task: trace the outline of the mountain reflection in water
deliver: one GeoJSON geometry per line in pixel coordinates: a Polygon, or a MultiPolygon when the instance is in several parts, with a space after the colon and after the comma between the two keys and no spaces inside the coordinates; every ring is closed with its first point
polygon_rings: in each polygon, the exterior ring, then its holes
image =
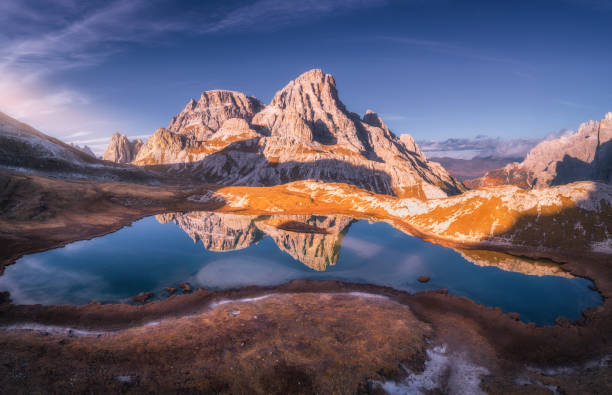
{"type": "Polygon", "coordinates": [[[74,242],[65,247],[25,256],[7,268],[0,278],[0,291],[8,290],[15,304],[84,304],[93,300],[103,302],[131,302],[131,297],[141,292],[153,292],[158,300],[167,296],[164,287],[176,287],[183,281],[210,289],[224,289],[253,285],[272,286],[296,279],[335,280],[377,284],[411,292],[445,288],[452,294],[469,298],[478,303],[521,314],[522,320],[551,324],[559,315],[578,320],[583,309],[601,303],[600,294],[588,288],[593,282],[582,278],[575,278],[550,261],[530,260],[490,251],[456,250],[415,238],[383,222],[372,223],[344,216],[283,215],[257,216],[207,212],[172,213],[145,218],[116,232],[90,240],[74,242]],[[425,275],[432,279],[426,283],[420,283],[417,277],[425,275]]]}

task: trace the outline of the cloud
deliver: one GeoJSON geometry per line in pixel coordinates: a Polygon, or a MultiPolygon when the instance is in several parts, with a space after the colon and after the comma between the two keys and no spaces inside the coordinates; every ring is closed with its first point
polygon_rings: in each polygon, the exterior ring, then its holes
{"type": "Polygon", "coordinates": [[[484,158],[488,157],[493,158],[502,158],[507,159],[522,160],[532,148],[541,142],[570,136],[576,132],[568,129],[563,129],[557,132],[550,132],[542,138],[504,140],[500,138],[492,138],[485,135],[479,135],[474,138],[452,138],[442,141],[428,140],[430,141],[417,141],[421,149],[428,154],[428,157],[451,157],[459,159],[484,158]]]}
{"type": "Polygon", "coordinates": [[[96,99],[74,87],[57,82],[57,75],[67,71],[92,67],[100,64],[126,48],[126,44],[158,46],[168,44],[173,33],[192,35],[209,35],[235,31],[279,29],[297,23],[306,23],[314,19],[358,9],[386,4],[387,0],[259,0],[240,5],[230,4],[213,5],[202,2],[192,7],[174,7],[170,0],[97,1],[59,0],[52,3],[33,0],[0,2],[0,73],[0,110],[46,132],[63,138],[88,131],[109,135],[113,129],[108,119],[114,119],[114,125],[118,123],[116,118],[103,113],[104,108],[96,99]]]}
{"type": "MultiPolygon", "coordinates": [[[[519,60],[503,56],[493,55],[467,47],[452,43],[430,40],[426,40],[409,37],[378,36],[379,40],[403,44],[410,46],[415,46],[423,48],[431,52],[460,57],[470,59],[498,63],[503,63],[523,67],[529,67],[529,65],[519,60]]],[[[530,75],[523,71],[513,71],[514,74],[530,75]]]]}
{"type": "Polygon", "coordinates": [[[557,100],[558,103],[565,106],[580,109],[594,109],[594,107],[582,104],[567,100],[557,100]]]}
{"type": "Polygon", "coordinates": [[[523,157],[536,145],[543,139],[523,139],[503,140],[499,138],[493,138],[482,135],[472,139],[466,138],[453,138],[442,141],[418,141],[419,147],[431,157],[440,157],[445,156],[468,159],[472,157],[483,157],[506,158],[518,159],[523,157]],[[469,152],[469,155],[462,155],[462,152],[469,152]]]}
{"type": "Polygon", "coordinates": [[[207,33],[237,30],[275,30],[290,24],[298,22],[310,21],[314,18],[328,15],[332,13],[346,12],[359,8],[378,6],[386,4],[387,0],[302,0],[298,1],[276,0],[259,0],[251,4],[237,8],[228,13],[220,19],[203,27],[202,31],[207,33]]]}

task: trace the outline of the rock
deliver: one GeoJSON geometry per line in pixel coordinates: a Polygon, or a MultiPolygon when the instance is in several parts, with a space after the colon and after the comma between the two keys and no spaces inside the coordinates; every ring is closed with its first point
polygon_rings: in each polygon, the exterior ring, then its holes
{"type": "Polygon", "coordinates": [[[435,292],[440,294],[447,295],[448,293],[448,289],[444,288],[442,289],[438,289],[433,292],[435,292]]]}
{"type": "Polygon", "coordinates": [[[418,277],[418,281],[421,283],[426,283],[430,281],[430,276],[423,275],[418,277]]]}
{"type": "Polygon", "coordinates": [[[166,287],[164,288],[166,292],[170,295],[174,294],[177,290],[176,288],[170,287],[166,287]]]}
{"type": "Polygon", "coordinates": [[[142,292],[137,295],[131,298],[135,302],[141,303],[144,303],[153,296],[153,293],[151,292],[142,292]]]}
{"type": "Polygon", "coordinates": [[[520,315],[521,314],[512,312],[513,313],[507,313],[507,316],[511,319],[515,321],[520,321],[520,315]]]}
{"type": "Polygon", "coordinates": [[[572,322],[568,319],[566,317],[560,316],[555,320],[555,324],[558,326],[566,328],[568,328],[572,326],[572,322]]]}
{"type": "Polygon", "coordinates": [[[191,285],[187,282],[183,282],[179,284],[179,286],[183,291],[184,293],[188,293],[192,292],[192,290],[191,285]]]}
{"type": "Polygon", "coordinates": [[[137,140],[129,141],[126,135],[115,132],[112,137],[103,155],[103,159],[109,161],[117,163],[128,163],[133,161],[143,145],[142,140],[137,140]]]}

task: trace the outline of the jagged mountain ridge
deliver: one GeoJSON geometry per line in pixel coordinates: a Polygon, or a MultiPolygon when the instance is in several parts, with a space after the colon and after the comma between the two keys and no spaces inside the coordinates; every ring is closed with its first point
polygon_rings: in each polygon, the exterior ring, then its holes
{"type": "Polygon", "coordinates": [[[199,102],[192,100],[171,122],[168,128],[159,128],[138,153],[133,163],[142,166],[164,166],[168,171],[191,176],[203,181],[226,184],[260,186],[281,184],[301,179],[311,179],[352,184],[379,193],[432,198],[459,193],[463,186],[436,163],[429,162],[410,137],[399,139],[391,132],[378,115],[369,111],[361,118],[356,114],[348,112],[339,98],[333,77],[316,68],[301,75],[276,94],[269,105],[265,106],[256,99],[237,92],[227,91],[209,91],[203,93],[199,102]]]}
{"type": "Polygon", "coordinates": [[[520,163],[511,163],[500,169],[490,171],[481,178],[464,183],[471,188],[509,184],[519,186],[523,188],[542,188],[550,186],[567,184],[576,181],[584,181],[588,180],[612,183],[612,112],[607,114],[601,121],[589,121],[582,124],[574,134],[556,139],[544,141],[534,147],[520,163]]]}
{"type": "Polygon", "coordinates": [[[117,163],[128,163],[133,161],[143,145],[143,140],[137,139],[131,141],[126,137],[128,136],[115,132],[112,137],[102,157],[105,160],[117,163]]]}

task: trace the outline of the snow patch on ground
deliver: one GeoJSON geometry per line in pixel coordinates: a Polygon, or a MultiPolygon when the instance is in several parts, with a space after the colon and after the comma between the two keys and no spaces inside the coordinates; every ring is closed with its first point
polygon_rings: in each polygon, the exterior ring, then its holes
{"type": "Polygon", "coordinates": [[[595,242],[591,243],[591,247],[592,251],[607,254],[611,254],[612,256],[612,239],[608,239],[599,242],[595,242]]]}
{"type": "Polygon", "coordinates": [[[44,325],[33,323],[23,323],[21,324],[17,324],[1,327],[0,326],[0,330],[12,331],[17,330],[44,332],[51,334],[62,334],[72,336],[92,336],[103,335],[110,332],[101,331],[83,330],[67,327],[48,325],[44,325]]]}
{"type": "Polygon", "coordinates": [[[480,387],[481,376],[488,374],[489,372],[486,368],[474,364],[468,361],[464,356],[448,352],[447,345],[438,345],[426,351],[429,359],[425,364],[425,370],[420,373],[415,373],[408,371],[410,373],[408,377],[400,382],[389,381],[385,382],[375,382],[386,392],[390,394],[420,394],[429,393],[436,390],[443,393],[460,394],[484,394],[480,387]]]}

